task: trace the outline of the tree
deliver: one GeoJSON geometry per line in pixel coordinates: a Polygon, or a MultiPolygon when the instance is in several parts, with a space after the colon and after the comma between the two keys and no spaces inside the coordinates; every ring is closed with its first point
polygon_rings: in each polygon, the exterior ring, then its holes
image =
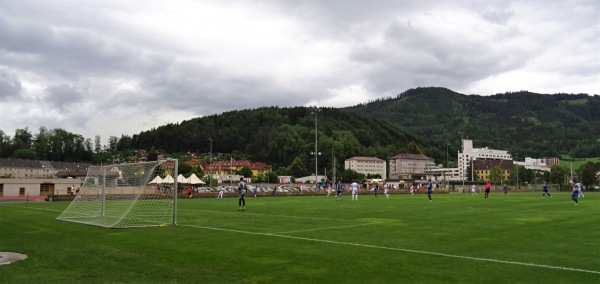
{"type": "Polygon", "coordinates": [[[500,166],[498,164],[490,169],[490,172],[489,177],[490,181],[499,183],[502,182],[502,178],[503,178],[502,174],[502,170],[500,166]]]}
{"type": "Polygon", "coordinates": [[[306,175],[307,173],[307,169],[300,157],[296,157],[293,162],[289,165],[286,171],[289,175],[296,177],[301,177],[306,175]]]}
{"type": "Polygon", "coordinates": [[[48,159],[48,157],[51,134],[45,127],[40,127],[38,134],[36,134],[33,143],[33,149],[36,153],[37,159],[46,160],[48,159]]]}
{"type": "Polygon", "coordinates": [[[549,179],[550,183],[562,185],[564,186],[566,181],[568,177],[568,173],[566,169],[558,165],[555,165],[551,167],[550,175],[549,179]]]}
{"type": "Polygon", "coordinates": [[[236,172],[236,173],[245,177],[246,178],[251,178],[253,175],[252,171],[247,167],[245,166],[236,172]]]}
{"type": "Polygon", "coordinates": [[[31,149],[17,149],[17,150],[13,152],[12,157],[13,158],[19,159],[34,160],[36,159],[36,152],[31,149]]]}
{"type": "Polygon", "coordinates": [[[96,135],[94,139],[94,153],[99,154],[102,150],[101,137],[100,135],[96,135]]]}
{"type": "Polygon", "coordinates": [[[192,166],[189,165],[183,162],[179,162],[178,165],[178,174],[189,175],[192,173],[192,166]]]}
{"type": "Polygon", "coordinates": [[[359,183],[363,183],[366,182],[366,176],[363,174],[350,169],[346,170],[342,173],[341,178],[342,182],[347,183],[353,182],[355,181],[359,183]]]}
{"type": "Polygon", "coordinates": [[[16,129],[14,138],[13,139],[13,146],[15,150],[22,149],[31,149],[32,147],[32,140],[33,136],[32,135],[27,128],[23,129],[16,129]]]}
{"type": "Polygon", "coordinates": [[[279,183],[278,176],[276,172],[270,171],[265,174],[265,176],[267,183],[279,183]]]}
{"type": "Polygon", "coordinates": [[[579,172],[580,182],[586,186],[593,185],[596,183],[596,174],[600,169],[600,163],[587,162],[579,168],[579,172]]]}

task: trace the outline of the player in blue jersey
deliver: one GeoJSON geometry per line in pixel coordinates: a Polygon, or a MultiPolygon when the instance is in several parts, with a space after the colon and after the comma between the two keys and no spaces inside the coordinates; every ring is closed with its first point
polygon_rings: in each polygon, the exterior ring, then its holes
{"type": "Polygon", "coordinates": [[[581,184],[576,181],[578,180],[573,180],[573,189],[571,198],[575,203],[575,205],[578,205],[578,196],[580,192],[581,188],[581,184]]]}
{"type": "Polygon", "coordinates": [[[432,195],[432,183],[430,178],[427,183],[427,193],[429,200],[429,202],[432,202],[431,193],[432,195]]]}
{"type": "Polygon", "coordinates": [[[548,185],[546,181],[545,180],[543,185],[542,192],[542,199],[544,199],[546,194],[550,197],[552,198],[551,194],[550,194],[548,189],[548,185]]]}
{"type": "Polygon", "coordinates": [[[503,188],[504,192],[504,195],[508,195],[508,187],[506,183],[505,183],[503,188]]]}
{"type": "Polygon", "coordinates": [[[374,188],[374,194],[377,199],[377,197],[379,188],[379,184],[376,184],[374,188]]]}
{"type": "Polygon", "coordinates": [[[342,198],[343,185],[342,183],[338,181],[337,184],[337,191],[336,200],[341,200],[342,198]]]}

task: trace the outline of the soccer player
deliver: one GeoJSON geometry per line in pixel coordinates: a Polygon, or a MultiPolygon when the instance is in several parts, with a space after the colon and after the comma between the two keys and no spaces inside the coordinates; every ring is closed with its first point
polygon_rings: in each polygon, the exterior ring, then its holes
{"type": "Polygon", "coordinates": [[[429,200],[429,202],[432,202],[431,193],[432,195],[432,183],[430,178],[427,183],[427,193],[429,200]]]}
{"type": "Polygon", "coordinates": [[[473,196],[477,195],[476,189],[476,185],[474,183],[471,188],[472,194],[473,196]]]}
{"type": "Polygon", "coordinates": [[[244,211],[245,209],[245,200],[244,198],[246,194],[246,182],[245,182],[243,177],[240,177],[240,181],[238,185],[239,197],[238,203],[239,203],[238,211],[244,211]]]}
{"type": "Polygon", "coordinates": [[[387,183],[383,185],[384,189],[384,194],[387,196],[385,197],[389,199],[388,189],[389,187],[387,183]]]}
{"type": "Polygon", "coordinates": [[[192,198],[192,189],[191,187],[187,187],[187,194],[188,198],[192,198]]]}
{"type": "Polygon", "coordinates": [[[491,190],[491,184],[489,180],[488,180],[486,185],[485,186],[485,198],[488,198],[490,190],[491,190]]]}
{"type": "Polygon", "coordinates": [[[218,198],[222,199],[224,194],[225,189],[224,186],[220,186],[219,189],[219,191],[217,199],[220,199],[218,198]]]}
{"type": "Polygon", "coordinates": [[[544,181],[542,192],[542,199],[544,199],[546,194],[550,197],[552,198],[552,197],[548,190],[548,186],[546,181],[544,181]]]}
{"type": "Polygon", "coordinates": [[[338,181],[337,184],[337,193],[336,200],[340,200],[342,199],[342,195],[343,185],[342,183],[338,181]]]}
{"type": "Polygon", "coordinates": [[[411,184],[410,187],[410,194],[413,195],[414,195],[414,184],[411,184]]]}
{"type": "Polygon", "coordinates": [[[329,184],[327,184],[327,197],[329,197],[331,193],[331,186],[330,188],[329,184]]]}
{"type": "Polygon", "coordinates": [[[578,205],[578,196],[580,192],[581,186],[581,184],[576,181],[578,180],[573,180],[573,184],[572,199],[575,203],[575,205],[578,205]]]}
{"type": "Polygon", "coordinates": [[[253,192],[253,199],[256,199],[257,195],[257,187],[254,187],[253,192]]]}
{"type": "Polygon", "coordinates": [[[352,194],[352,201],[357,200],[358,196],[358,192],[359,186],[357,182],[355,181],[351,184],[352,194]]]}
{"type": "Polygon", "coordinates": [[[376,184],[374,188],[374,194],[377,199],[377,196],[379,188],[379,184],[376,184]]]}
{"type": "Polygon", "coordinates": [[[505,183],[503,188],[504,192],[505,197],[507,194],[508,196],[508,187],[506,183],[505,183]]]}

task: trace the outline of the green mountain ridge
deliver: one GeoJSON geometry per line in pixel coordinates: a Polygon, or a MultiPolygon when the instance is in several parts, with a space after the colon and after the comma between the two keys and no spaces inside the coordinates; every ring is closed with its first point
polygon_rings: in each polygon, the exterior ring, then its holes
{"type": "MultiPolygon", "coordinates": [[[[475,147],[488,147],[518,153],[521,160],[524,156],[539,157],[568,154],[572,157],[600,157],[600,96],[583,94],[538,94],[524,91],[485,96],[461,94],[445,88],[429,87],[408,90],[394,97],[383,98],[346,108],[318,108],[316,115],[318,133],[319,171],[332,168],[334,157],[338,169],[343,169],[343,160],[355,156],[370,156],[384,159],[402,152],[418,154],[418,150],[411,141],[439,163],[446,163],[447,152],[450,161],[455,161],[461,137],[473,139],[475,147]]],[[[300,107],[271,107],[236,110],[165,125],[130,136],[110,137],[108,145],[101,149],[98,135],[94,146],[91,140],[61,129],[47,130],[43,128],[34,135],[20,128],[12,140],[0,130],[0,157],[70,161],[106,162],[118,155],[123,159],[142,150],[183,155],[191,152],[205,156],[211,149],[217,159],[251,159],[273,165],[275,170],[284,169],[297,160],[301,161],[309,175],[314,169],[315,127],[314,108],[300,107]]]]}

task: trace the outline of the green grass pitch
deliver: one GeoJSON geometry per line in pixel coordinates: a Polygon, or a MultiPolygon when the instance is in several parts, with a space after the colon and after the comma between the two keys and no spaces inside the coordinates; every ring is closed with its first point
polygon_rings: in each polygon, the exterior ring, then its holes
{"type": "Polygon", "coordinates": [[[567,193],[554,193],[552,198],[542,199],[540,193],[513,193],[505,197],[500,193],[492,193],[489,199],[468,194],[434,194],[431,204],[425,194],[380,196],[362,195],[354,202],[347,193],[340,202],[332,196],[246,198],[246,211],[238,212],[237,198],[178,199],[177,226],[124,229],[111,229],[54,220],[68,206],[68,202],[40,203],[0,203],[0,251],[26,253],[29,259],[0,266],[0,283],[600,283],[600,194],[589,192],[576,207],[567,193]]]}

